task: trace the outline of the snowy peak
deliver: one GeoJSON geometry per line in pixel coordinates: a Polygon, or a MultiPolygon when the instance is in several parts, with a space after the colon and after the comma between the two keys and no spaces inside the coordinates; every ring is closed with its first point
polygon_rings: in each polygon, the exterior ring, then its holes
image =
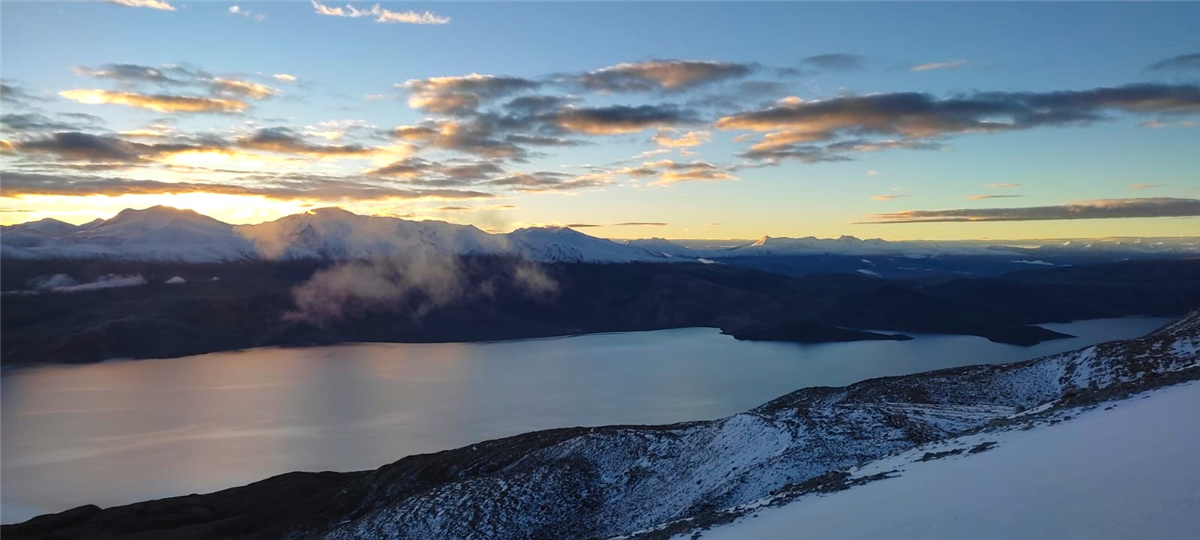
{"type": "Polygon", "coordinates": [[[668,258],[660,254],[652,253],[640,247],[616,243],[610,240],[593,237],[566,227],[532,227],[515,230],[508,235],[510,248],[515,253],[530,259],[545,262],[626,262],[662,260],[668,258]]]}
{"type": "Polygon", "coordinates": [[[297,214],[262,224],[237,226],[236,232],[250,241],[261,256],[268,259],[324,258],[342,259],[382,257],[400,257],[431,253],[452,255],[475,254],[496,254],[504,251],[505,240],[502,236],[488,234],[471,225],[459,225],[438,221],[411,221],[388,217],[363,216],[338,208],[321,208],[302,214],[297,214]]]}
{"type": "Polygon", "coordinates": [[[4,232],[25,232],[49,235],[64,235],[79,230],[77,226],[51,218],[45,218],[40,220],[4,227],[4,232]]]}

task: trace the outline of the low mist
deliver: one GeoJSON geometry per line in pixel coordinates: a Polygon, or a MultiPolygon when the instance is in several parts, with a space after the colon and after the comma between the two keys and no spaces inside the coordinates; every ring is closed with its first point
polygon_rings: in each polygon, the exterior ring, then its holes
{"type": "Polygon", "coordinates": [[[310,279],[292,290],[295,310],[286,314],[284,319],[322,326],[347,318],[375,313],[398,313],[418,319],[435,309],[462,301],[493,298],[501,287],[506,287],[537,301],[548,301],[559,291],[559,285],[539,264],[517,258],[490,258],[485,272],[478,268],[468,268],[468,259],[431,251],[416,256],[350,261],[314,273],[310,279]]]}

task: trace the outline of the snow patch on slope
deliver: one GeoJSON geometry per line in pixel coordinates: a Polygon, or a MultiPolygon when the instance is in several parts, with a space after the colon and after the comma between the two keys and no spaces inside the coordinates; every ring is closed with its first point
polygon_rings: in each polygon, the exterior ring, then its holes
{"type": "Polygon", "coordinates": [[[853,472],[855,479],[888,472],[896,476],[830,494],[806,496],[782,507],[761,509],[731,525],[719,526],[702,534],[706,540],[761,539],[794,539],[798,530],[818,531],[824,539],[922,538],[927,540],[1038,538],[1200,538],[1200,489],[1200,471],[1193,458],[1200,453],[1200,425],[1190,415],[1200,408],[1200,383],[1194,382],[1162,389],[1085,412],[1057,424],[995,433],[981,433],[928,445],[871,463],[853,472]],[[943,458],[921,461],[927,453],[958,452],[943,458]],[[974,454],[970,450],[990,442],[997,446],[974,454]]]}

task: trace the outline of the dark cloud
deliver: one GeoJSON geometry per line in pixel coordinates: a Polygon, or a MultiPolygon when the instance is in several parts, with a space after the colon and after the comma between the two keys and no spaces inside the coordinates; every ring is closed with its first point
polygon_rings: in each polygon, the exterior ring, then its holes
{"type": "Polygon", "coordinates": [[[567,96],[539,95],[530,95],[516,98],[506,103],[504,108],[516,114],[527,116],[534,116],[543,113],[559,109],[577,100],[567,96]]]}
{"type": "Polygon", "coordinates": [[[343,145],[323,145],[310,143],[289,128],[262,128],[250,136],[242,138],[237,141],[237,146],[248,149],[286,154],[302,155],[312,157],[365,157],[378,153],[377,149],[359,144],[343,145]]]}
{"type": "Polygon", "coordinates": [[[497,124],[489,115],[454,121],[428,121],[416,126],[401,126],[392,131],[392,135],[396,138],[416,145],[420,148],[428,147],[471,154],[478,156],[499,159],[524,160],[528,152],[518,144],[517,140],[500,137],[497,133],[497,124]]]}
{"type": "Polygon", "coordinates": [[[471,75],[452,77],[436,77],[410,80],[398,86],[409,93],[409,105],[414,108],[436,113],[458,116],[470,115],[477,112],[478,107],[490,101],[524,91],[538,88],[542,83],[528,79],[515,77],[472,74],[471,75]]]}
{"type": "Polygon", "coordinates": [[[410,157],[367,172],[369,176],[398,178],[415,185],[448,187],[473,185],[499,176],[505,173],[504,169],[496,163],[482,161],[459,163],[441,163],[414,157],[410,157]]]}
{"type": "Polygon", "coordinates": [[[9,130],[18,132],[57,131],[77,131],[81,129],[93,126],[102,121],[97,116],[74,113],[64,114],[58,116],[77,120],[73,122],[58,119],[39,113],[16,113],[12,114],[0,114],[0,125],[9,130]]]}
{"type": "Polygon", "coordinates": [[[33,101],[45,101],[45,99],[31,93],[22,86],[10,81],[6,81],[0,84],[0,102],[15,104],[27,104],[33,101]]]}
{"type": "Polygon", "coordinates": [[[694,123],[699,121],[695,113],[670,105],[647,105],[635,106],[616,105],[603,107],[570,107],[562,109],[553,114],[553,121],[556,126],[568,132],[582,133],[598,135],[630,133],[652,128],[659,128],[694,123]]]}
{"type": "Polygon", "coordinates": [[[13,142],[14,150],[23,153],[49,154],[61,159],[79,161],[100,162],[133,163],[147,157],[198,148],[188,145],[155,145],[131,142],[113,136],[96,135],[80,132],[58,132],[47,137],[25,141],[13,142]]]}
{"type": "Polygon", "coordinates": [[[726,116],[715,122],[719,129],[772,132],[745,154],[748,158],[773,160],[791,158],[812,162],[837,159],[839,153],[869,151],[887,148],[935,148],[938,143],[921,140],[965,133],[985,133],[1028,129],[1045,126],[1081,125],[1103,119],[1104,112],[1117,111],[1138,114],[1183,114],[1200,112],[1200,85],[1135,84],[1121,87],[1059,92],[979,92],[942,99],[923,93],[898,93],[840,97],[817,101],[783,100],[769,107],[726,116]],[[813,141],[833,139],[838,137],[851,137],[824,147],[807,144],[813,141]],[[871,140],[870,136],[901,137],[884,141],[871,140]],[[771,145],[771,138],[796,140],[771,145]]]}
{"type": "Polygon", "coordinates": [[[1192,53],[1190,54],[1184,54],[1158,61],[1146,67],[1144,71],[1170,71],[1181,70],[1200,69],[1200,53],[1192,53]]]}
{"type": "Polygon", "coordinates": [[[1162,198],[1134,198],[1097,200],[1065,205],[1017,208],[964,209],[924,211],[920,210],[875,214],[862,223],[878,224],[895,223],[964,222],[1025,221],[1128,218],[1191,217],[1200,216],[1200,199],[1162,198]]]}
{"type": "Polygon", "coordinates": [[[616,92],[626,92],[658,90],[671,92],[688,90],[703,85],[747,76],[758,68],[753,64],[705,61],[651,60],[646,62],[624,63],[596,70],[580,75],[577,80],[584,88],[595,91],[616,92]]]}
{"type": "Polygon", "coordinates": [[[583,144],[583,142],[578,140],[561,137],[535,135],[520,133],[516,133],[505,136],[505,141],[517,145],[540,146],[552,146],[556,147],[575,146],[583,144]]]}
{"type": "Polygon", "coordinates": [[[801,64],[807,68],[828,71],[846,71],[862,69],[865,65],[865,58],[858,55],[842,53],[831,53],[811,56],[801,59],[801,64]]]}
{"type": "Polygon", "coordinates": [[[611,184],[611,176],[606,174],[593,174],[576,176],[564,173],[541,171],[529,173],[517,173],[487,182],[492,186],[511,189],[520,192],[555,192],[606,186],[611,184]]]}
{"type": "Polygon", "coordinates": [[[111,63],[102,65],[98,68],[90,68],[82,66],[77,66],[71,69],[78,75],[111,80],[176,84],[186,84],[188,81],[171,77],[166,70],[150,66],[122,63],[111,63]]]}
{"type": "Polygon", "coordinates": [[[391,199],[479,199],[494,198],[493,194],[477,191],[445,189],[410,189],[361,181],[350,178],[299,175],[283,176],[253,176],[240,179],[238,183],[167,182],[106,177],[77,177],[12,172],[6,173],[0,192],[5,197],[29,195],[101,195],[207,193],[258,196],[284,200],[307,199],[345,199],[368,200],[391,199]]]}

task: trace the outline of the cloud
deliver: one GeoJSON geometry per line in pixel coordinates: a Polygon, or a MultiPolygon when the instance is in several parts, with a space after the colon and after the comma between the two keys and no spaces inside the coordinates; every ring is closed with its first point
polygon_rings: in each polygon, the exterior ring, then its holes
{"type": "Polygon", "coordinates": [[[1189,217],[1200,216],[1200,200],[1176,198],[1134,198],[1130,199],[1109,199],[1088,201],[1066,205],[1016,208],[963,209],[926,211],[914,210],[891,213],[875,214],[862,223],[877,224],[902,223],[1027,221],[1129,218],[1189,217]]]}
{"type": "Polygon", "coordinates": [[[462,186],[480,183],[486,180],[495,178],[505,173],[504,169],[495,163],[482,161],[463,163],[441,163],[414,157],[410,157],[367,172],[369,176],[400,178],[415,184],[438,186],[462,186]]]}
{"type": "Polygon", "coordinates": [[[1159,184],[1141,183],[1137,183],[1129,186],[1132,190],[1143,190],[1156,189],[1169,186],[1169,184],[1159,184]]]}
{"type": "Polygon", "coordinates": [[[77,132],[61,132],[54,134],[49,138],[24,142],[13,143],[14,149],[23,152],[46,153],[69,159],[92,161],[131,161],[137,159],[139,155],[136,151],[136,146],[128,144],[118,139],[77,132]]]}
{"type": "Polygon", "coordinates": [[[595,91],[610,92],[616,91],[623,92],[658,90],[671,92],[688,90],[700,86],[712,83],[746,76],[753,72],[756,66],[748,64],[708,61],[652,60],[638,63],[623,63],[595,70],[579,76],[578,81],[584,88],[595,91]]]}
{"type": "Polygon", "coordinates": [[[277,90],[265,85],[242,79],[215,76],[202,70],[171,64],[165,65],[161,68],[145,65],[122,63],[109,63],[96,68],[76,66],[71,69],[76,75],[116,81],[127,86],[143,83],[178,86],[192,86],[206,89],[218,97],[246,97],[262,100],[277,94],[277,90]]]}
{"type": "Polygon", "coordinates": [[[286,83],[293,83],[298,80],[296,76],[290,74],[284,73],[276,74],[272,76],[275,80],[286,83]]]}
{"type": "Polygon", "coordinates": [[[984,194],[982,195],[973,195],[965,197],[965,200],[982,200],[991,199],[1014,198],[1020,198],[1025,195],[1013,194],[984,194]]]}
{"type": "Polygon", "coordinates": [[[660,132],[651,137],[651,141],[661,147],[670,148],[682,148],[699,146],[708,142],[712,139],[709,131],[692,131],[680,135],[676,137],[672,137],[669,132],[660,132]]]}
{"type": "Polygon", "coordinates": [[[377,4],[366,10],[360,10],[348,4],[343,7],[330,7],[313,0],[312,4],[317,14],[327,16],[358,18],[363,17],[373,17],[376,23],[387,24],[397,24],[395,23],[426,25],[441,25],[450,23],[450,18],[438,15],[429,11],[419,12],[413,11],[397,12],[386,9],[377,4]]]}
{"type": "Polygon", "coordinates": [[[77,116],[70,116],[66,118],[79,118],[83,120],[78,122],[56,119],[40,113],[13,113],[11,114],[0,114],[0,125],[10,130],[18,132],[47,131],[74,131],[95,125],[103,121],[99,118],[91,115],[77,116]]]}
{"type": "Polygon", "coordinates": [[[969,63],[965,60],[960,59],[943,62],[915,65],[909,68],[909,72],[919,72],[933,70],[950,70],[962,68],[969,63]]]}
{"type": "Polygon", "coordinates": [[[45,99],[28,92],[23,86],[7,81],[0,84],[0,102],[25,105],[32,101],[42,101],[45,99]]]}
{"type": "Polygon", "coordinates": [[[563,107],[575,101],[573,97],[565,96],[543,95],[528,95],[515,98],[504,105],[505,109],[518,114],[522,114],[526,116],[533,116],[544,113],[553,111],[563,107]]]}
{"type": "Polygon", "coordinates": [[[253,19],[260,22],[265,20],[266,16],[259,13],[254,13],[252,10],[240,8],[242,7],[235,5],[229,8],[227,12],[234,15],[239,15],[244,17],[253,19]]]}
{"type": "Polygon", "coordinates": [[[223,78],[213,78],[211,82],[214,92],[221,94],[228,94],[249,97],[255,99],[264,99],[272,96],[276,94],[276,90],[268,86],[248,81],[223,78]]]}
{"type": "Polygon", "coordinates": [[[646,162],[640,166],[622,169],[615,171],[616,173],[635,177],[658,177],[650,186],[663,186],[682,182],[703,181],[716,181],[739,180],[731,172],[729,168],[702,161],[695,161],[684,163],[678,163],[668,159],[658,161],[646,162]]]}
{"type": "Polygon", "coordinates": [[[117,196],[135,194],[169,194],[206,193],[230,195],[259,196],[280,200],[323,200],[336,199],[369,200],[402,199],[407,200],[458,200],[495,198],[494,194],[471,190],[441,189],[412,189],[391,185],[368,182],[353,178],[306,175],[259,175],[242,178],[238,183],[167,182],[121,178],[85,176],[80,177],[9,172],[5,174],[4,183],[0,187],[0,196],[17,197],[33,195],[52,195],[81,196],[90,195],[117,196]]]}
{"type": "Polygon", "coordinates": [[[379,149],[358,144],[344,145],[321,145],[309,143],[288,128],[263,128],[251,135],[237,140],[237,146],[248,149],[286,154],[304,155],[310,157],[338,157],[345,158],[368,157],[379,153],[379,149]]]}
{"type": "Polygon", "coordinates": [[[1010,189],[1014,188],[1021,187],[1022,184],[1018,183],[994,183],[992,184],[987,184],[985,187],[989,189],[1010,189]]]}
{"type": "Polygon", "coordinates": [[[340,139],[354,133],[374,130],[375,126],[363,120],[346,119],[344,120],[332,120],[318,123],[318,124],[306,126],[303,131],[305,135],[310,136],[323,138],[331,141],[340,139]]]}
{"type": "Polygon", "coordinates": [[[862,69],[865,64],[865,58],[854,54],[836,53],[825,54],[810,56],[801,60],[801,64],[809,68],[828,71],[848,71],[862,69]]]}
{"type": "Polygon", "coordinates": [[[602,173],[576,176],[555,172],[542,171],[529,173],[518,173],[487,182],[492,186],[512,189],[516,191],[525,193],[570,191],[574,190],[607,186],[612,183],[611,175],[602,173]]]}
{"type": "Polygon", "coordinates": [[[694,114],[671,105],[644,105],[636,106],[614,105],[602,107],[567,107],[554,113],[553,118],[555,125],[566,131],[596,135],[605,135],[631,133],[652,128],[662,128],[699,121],[694,114]]]}
{"type": "Polygon", "coordinates": [[[166,71],[149,66],[123,63],[109,63],[97,68],[90,68],[82,66],[76,66],[71,69],[76,75],[105,79],[124,81],[135,81],[161,83],[180,83],[184,82],[169,76],[166,71]]]}
{"type": "Polygon", "coordinates": [[[992,133],[1048,126],[1081,125],[1104,119],[1103,112],[1114,111],[1136,114],[1186,114],[1200,112],[1200,85],[1135,84],[1119,87],[1104,87],[1080,91],[1040,92],[976,92],[943,99],[921,93],[886,93],[857,96],[845,96],[813,101],[786,99],[765,108],[746,111],[720,118],[715,124],[718,129],[775,132],[742,156],[753,159],[798,159],[809,162],[846,160],[844,153],[896,148],[933,149],[942,147],[939,142],[924,140],[966,133],[992,133]],[[793,144],[785,141],[850,137],[824,146],[793,144]],[[898,139],[872,140],[871,136],[902,137],[898,139]]]}
{"type": "Polygon", "coordinates": [[[168,11],[175,11],[176,8],[166,1],[162,0],[108,0],[112,3],[130,7],[145,8],[168,11]]]}
{"type": "Polygon", "coordinates": [[[66,99],[87,104],[116,104],[162,112],[209,113],[236,113],[244,111],[249,105],[245,102],[234,99],[208,98],[158,94],[143,94],[131,92],[118,92],[96,89],[78,89],[59,92],[60,96],[66,99]]]}
{"type": "Polygon", "coordinates": [[[564,146],[577,146],[584,143],[577,140],[560,137],[527,134],[523,133],[516,133],[505,136],[505,141],[517,145],[566,147],[564,146]]]}
{"type": "Polygon", "coordinates": [[[517,77],[473,74],[462,76],[440,77],[409,80],[397,87],[409,92],[409,105],[414,108],[436,113],[452,115],[468,115],[474,113],[479,106],[492,100],[539,87],[539,82],[517,77]]]}
{"type": "Polygon", "coordinates": [[[908,195],[900,194],[882,194],[880,195],[871,195],[869,198],[876,201],[888,201],[904,197],[908,197],[908,195]]]}
{"type": "Polygon", "coordinates": [[[490,158],[522,160],[526,153],[517,143],[522,137],[497,138],[492,126],[488,122],[474,121],[465,122],[451,121],[426,121],[419,125],[406,125],[395,128],[391,133],[393,137],[406,142],[446,150],[456,151],[490,158]]]}
{"type": "Polygon", "coordinates": [[[14,150],[24,153],[50,154],[58,158],[67,160],[109,163],[131,163],[161,155],[206,150],[220,150],[219,147],[204,145],[174,144],[147,144],[128,141],[113,136],[97,135],[80,132],[57,132],[47,137],[12,143],[14,150]]]}
{"type": "Polygon", "coordinates": [[[1189,54],[1184,54],[1158,61],[1146,67],[1143,71],[1170,71],[1179,70],[1200,69],[1200,53],[1191,53],[1189,54]]]}

